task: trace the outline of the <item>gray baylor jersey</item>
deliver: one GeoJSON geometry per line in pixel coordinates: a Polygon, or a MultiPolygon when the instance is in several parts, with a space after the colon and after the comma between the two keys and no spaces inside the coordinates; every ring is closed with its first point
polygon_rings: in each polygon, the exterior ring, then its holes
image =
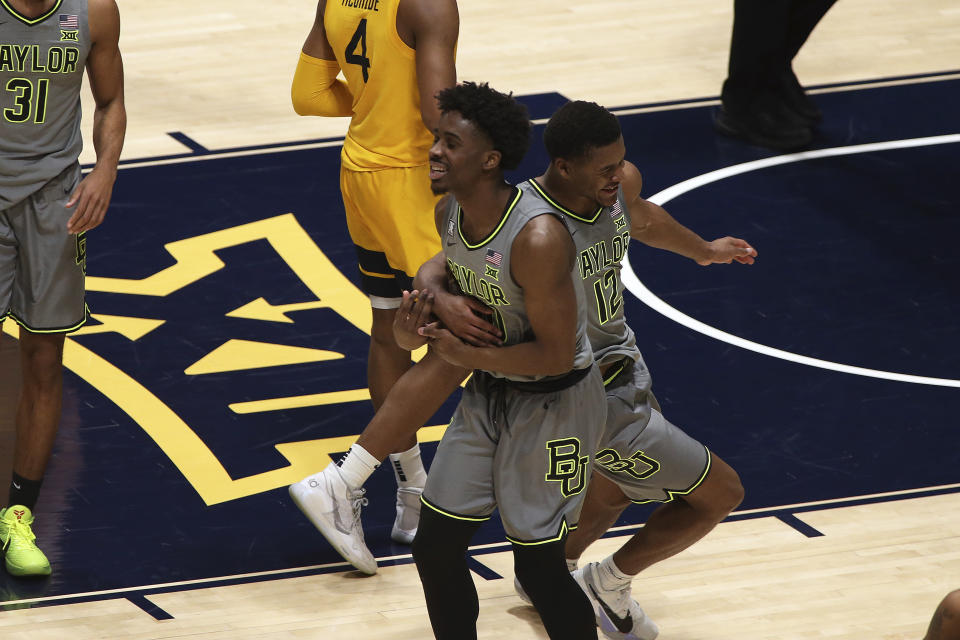
{"type": "Polygon", "coordinates": [[[12,8],[8,2],[0,0],[0,152],[0,210],[5,210],[38,190],[78,159],[82,146],[80,129],[81,115],[80,93],[84,68],[91,44],[88,23],[87,0],[58,0],[48,12],[36,18],[27,18],[12,8]]]}
{"type": "Polygon", "coordinates": [[[577,276],[585,295],[589,321],[588,334],[598,366],[603,366],[627,356],[637,362],[642,358],[633,332],[626,322],[623,301],[623,284],[620,276],[621,262],[629,246],[631,222],[621,186],[616,203],[610,207],[599,207],[587,218],[565,208],[552,198],[534,178],[518,186],[531,197],[542,200],[564,216],[573,238],[577,252],[577,276]]]}
{"type": "MultiPolygon", "coordinates": [[[[515,193],[508,204],[497,227],[484,239],[471,243],[463,235],[461,225],[463,213],[455,199],[451,198],[443,220],[443,250],[447,265],[462,292],[480,300],[492,309],[495,323],[503,333],[503,345],[508,346],[531,340],[533,336],[525,305],[523,289],[514,282],[510,269],[513,242],[520,231],[532,218],[545,214],[561,217],[540,199],[515,188],[515,193]]],[[[587,334],[587,321],[582,290],[575,265],[572,275],[577,299],[578,318],[575,355],[573,369],[582,369],[591,366],[593,356],[587,334]]],[[[490,375],[520,381],[530,381],[550,378],[543,376],[522,376],[490,371],[490,375]]]]}

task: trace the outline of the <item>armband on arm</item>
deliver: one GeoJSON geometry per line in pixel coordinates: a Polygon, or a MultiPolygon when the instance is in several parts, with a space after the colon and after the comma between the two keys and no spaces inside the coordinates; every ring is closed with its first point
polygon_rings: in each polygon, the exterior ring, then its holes
{"type": "Polygon", "coordinates": [[[301,52],[293,80],[291,91],[292,103],[297,114],[302,115],[335,116],[352,116],[352,96],[346,83],[336,78],[341,68],[338,62],[313,57],[301,52]]]}

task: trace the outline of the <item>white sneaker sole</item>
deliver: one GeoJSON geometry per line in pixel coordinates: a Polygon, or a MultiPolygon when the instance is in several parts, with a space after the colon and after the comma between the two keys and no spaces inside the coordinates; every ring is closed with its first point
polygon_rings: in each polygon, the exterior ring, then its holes
{"type": "Polygon", "coordinates": [[[377,573],[377,566],[375,558],[368,558],[360,556],[356,556],[351,548],[342,542],[342,534],[336,527],[334,522],[320,513],[315,514],[308,504],[305,496],[301,495],[304,491],[298,483],[289,486],[290,495],[297,507],[311,522],[320,533],[343,558],[361,572],[371,576],[377,573]]]}

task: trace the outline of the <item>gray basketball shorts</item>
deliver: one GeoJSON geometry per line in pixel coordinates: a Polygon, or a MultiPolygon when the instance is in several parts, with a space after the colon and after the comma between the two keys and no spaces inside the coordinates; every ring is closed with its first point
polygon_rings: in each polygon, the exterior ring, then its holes
{"type": "Polygon", "coordinates": [[[651,379],[648,371],[642,363],[629,363],[621,374],[606,385],[607,418],[606,427],[602,441],[594,457],[595,471],[617,485],[631,501],[636,503],[667,502],[679,495],[688,495],[704,482],[710,469],[711,455],[707,448],[664,418],[651,391],[651,379]]]}
{"type": "Polygon", "coordinates": [[[476,373],[467,384],[460,403],[440,444],[430,469],[423,496],[424,508],[431,508],[447,516],[468,521],[485,521],[498,508],[508,540],[516,544],[539,544],[560,540],[577,523],[590,474],[590,452],[594,451],[602,434],[606,407],[602,381],[596,365],[592,365],[586,375],[575,384],[561,390],[541,393],[519,390],[486,374],[476,373]]]}
{"type": "Polygon", "coordinates": [[[80,166],[75,163],[24,200],[0,212],[0,320],[9,316],[28,331],[38,333],[70,332],[79,328],[87,320],[84,293],[86,246],[85,234],[74,235],[67,232],[66,226],[74,210],[65,206],[81,177],[80,166]]]}

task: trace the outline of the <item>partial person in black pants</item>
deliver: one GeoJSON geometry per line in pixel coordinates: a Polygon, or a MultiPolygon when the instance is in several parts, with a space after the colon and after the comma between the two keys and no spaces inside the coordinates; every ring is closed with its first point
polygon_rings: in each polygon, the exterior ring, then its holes
{"type": "Polygon", "coordinates": [[[805,93],[792,68],[792,61],[814,28],[836,0],[734,0],[734,18],[728,74],[722,89],[722,106],[713,122],[720,133],[745,140],[750,143],[778,150],[794,150],[808,145],[812,138],[812,129],[822,118],[821,112],[805,93]]]}

